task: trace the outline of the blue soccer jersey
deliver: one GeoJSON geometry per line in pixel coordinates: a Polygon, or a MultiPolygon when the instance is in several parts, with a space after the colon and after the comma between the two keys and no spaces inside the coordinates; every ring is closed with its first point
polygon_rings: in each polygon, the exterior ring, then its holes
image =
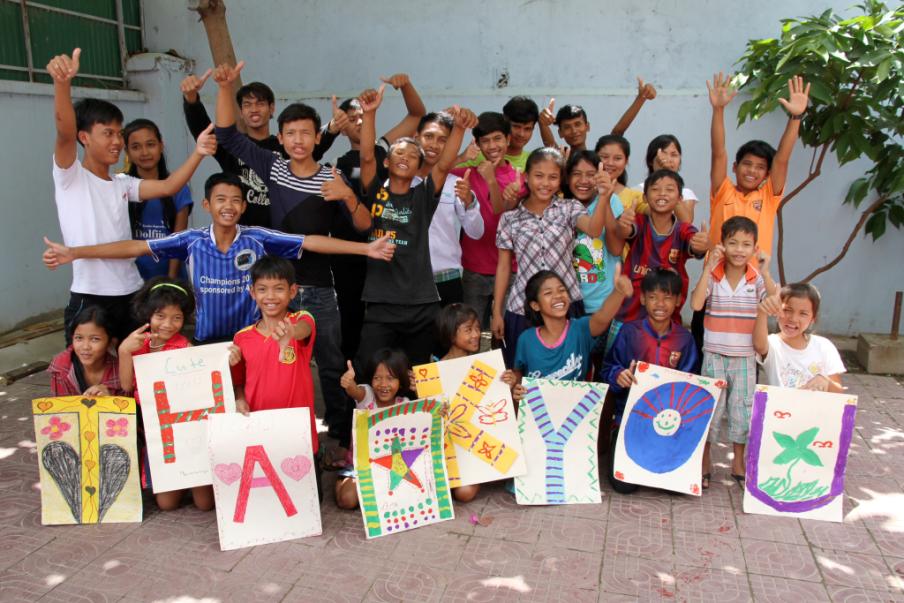
{"type": "Polygon", "coordinates": [[[250,267],[261,257],[268,254],[291,259],[300,258],[304,236],[287,234],[258,227],[237,226],[236,238],[226,253],[217,249],[212,226],[211,227],[186,230],[161,239],[147,241],[155,260],[176,259],[186,261],[189,275],[194,290],[197,308],[195,338],[201,342],[232,338],[235,333],[258,319],[259,312],[255,302],[248,292],[251,284],[250,267]]]}

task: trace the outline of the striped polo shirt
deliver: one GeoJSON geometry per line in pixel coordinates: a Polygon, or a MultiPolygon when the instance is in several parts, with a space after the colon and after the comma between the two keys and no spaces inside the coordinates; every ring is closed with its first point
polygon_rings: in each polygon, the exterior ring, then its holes
{"type": "Polygon", "coordinates": [[[258,319],[259,312],[255,302],[248,292],[251,283],[250,268],[261,257],[268,254],[290,259],[300,258],[304,236],[287,234],[263,228],[238,225],[235,239],[225,254],[218,249],[211,224],[211,227],[185,230],[161,239],[147,241],[154,259],[178,259],[186,262],[196,301],[196,321],[195,338],[200,341],[213,341],[232,338],[235,333],[258,319]]]}
{"type": "Polygon", "coordinates": [[[704,351],[735,357],[754,355],[753,334],[758,304],[766,295],[765,281],[756,269],[748,264],[743,278],[740,279],[736,287],[732,288],[725,274],[724,259],[711,272],[711,281],[707,292],[708,298],[704,321],[704,351]]]}

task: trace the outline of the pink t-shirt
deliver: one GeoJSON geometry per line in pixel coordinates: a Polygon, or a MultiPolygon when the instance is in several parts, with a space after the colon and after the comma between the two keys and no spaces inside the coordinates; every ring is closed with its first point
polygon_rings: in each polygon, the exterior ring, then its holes
{"type": "MultiPolygon", "coordinates": [[[[498,251],[496,245],[496,236],[497,228],[501,215],[495,214],[489,196],[489,189],[486,181],[478,172],[476,168],[470,168],[469,184],[479,203],[480,210],[484,223],[484,231],[483,236],[476,240],[469,237],[462,237],[461,242],[463,268],[472,272],[485,275],[495,275],[498,261],[498,251]]],[[[495,170],[495,177],[501,191],[518,178],[518,172],[507,160],[495,170]]],[[[454,168],[451,173],[462,178],[468,168],[454,168]]]]}

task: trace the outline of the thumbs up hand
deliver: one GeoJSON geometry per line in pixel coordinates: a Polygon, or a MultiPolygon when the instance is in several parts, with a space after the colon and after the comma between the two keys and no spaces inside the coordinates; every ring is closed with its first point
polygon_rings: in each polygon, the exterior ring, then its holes
{"type": "Polygon", "coordinates": [[[455,194],[457,198],[461,200],[465,207],[468,208],[474,202],[474,198],[469,181],[471,170],[470,168],[466,170],[463,176],[456,181],[455,186],[455,194]]]}
{"type": "Polygon", "coordinates": [[[634,227],[636,215],[635,207],[636,201],[633,201],[626,206],[618,219],[619,226],[624,230],[631,231],[634,227]]]}
{"type": "Polygon", "coordinates": [[[691,237],[690,244],[691,250],[700,255],[706,253],[711,247],[709,236],[707,229],[707,223],[703,221],[699,230],[691,237]]]}
{"type": "Polygon", "coordinates": [[[552,126],[555,122],[555,99],[551,98],[547,106],[541,112],[539,118],[540,124],[546,126],[552,126]]]}
{"type": "Polygon", "coordinates": [[[609,174],[604,168],[602,163],[600,163],[595,177],[595,181],[599,196],[602,198],[610,197],[615,188],[615,182],[609,174]]]}
{"type": "Polygon", "coordinates": [[[347,368],[346,372],[342,374],[340,381],[340,385],[343,389],[347,389],[352,388],[357,386],[356,379],[356,374],[352,363],[349,359],[347,362],[347,368]]]}
{"type": "Polygon", "coordinates": [[[354,193],[337,171],[335,167],[331,167],[332,179],[322,184],[321,189],[321,194],[325,201],[335,201],[352,199],[357,200],[354,193]]]}
{"type": "Polygon", "coordinates": [[[75,48],[72,53],[71,57],[64,54],[55,56],[51,59],[46,68],[52,78],[56,82],[61,84],[70,82],[79,72],[81,48],[75,48]]]}
{"type": "Polygon", "coordinates": [[[332,111],[332,116],[328,126],[328,131],[332,134],[338,134],[344,131],[344,130],[350,123],[347,113],[338,107],[337,97],[333,94],[331,103],[332,111]]]}

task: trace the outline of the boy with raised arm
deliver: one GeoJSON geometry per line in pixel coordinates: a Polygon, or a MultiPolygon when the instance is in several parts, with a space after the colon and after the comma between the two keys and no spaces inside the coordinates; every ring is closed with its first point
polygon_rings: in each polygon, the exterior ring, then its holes
{"type": "MultiPolygon", "coordinates": [[[[277,137],[270,133],[270,122],[275,112],[275,96],[270,87],[260,82],[252,82],[241,87],[235,94],[247,138],[263,149],[288,157],[277,137]]],[[[223,148],[218,148],[214,156],[222,171],[237,174],[244,184],[248,210],[242,217],[242,225],[271,227],[268,190],[266,184],[256,175],[246,163],[223,148]]],[[[185,119],[190,131],[195,137],[212,123],[198,94],[212,73],[213,69],[208,69],[200,78],[192,74],[183,79],[181,86],[185,119]]],[[[334,96],[332,120],[321,131],[321,138],[312,155],[318,160],[327,152],[347,121],[345,113],[338,110],[334,96]]]]}
{"type": "MultiPolygon", "coordinates": [[[[117,164],[124,145],[122,135],[123,114],[116,106],[106,101],[89,98],[81,100],[73,107],[70,87],[79,70],[81,49],[76,48],[71,55],[54,56],[46,67],[53,80],[56,135],[53,159],[53,176],[57,211],[64,242],[68,245],[91,245],[132,238],[127,203],[175,195],[189,180],[205,155],[213,154],[215,143],[210,127],[199,134],[196,147],[185,163],[163,180],[144,180],[124,174],[111,175],[111,168],[117,164]],[[84,148],[84,159],[78,160],[77,143],[84,148]]],[[[113,336],[122,339],[134,328],[128,310],[131,296],[144,284],[133,260],[93,259],[74,263],[70,298],[64,312],[67,344],[71,341],[71,322],[81,309],[89,305],[101,306],[111,313],[115,326],[113,336]]]]}
{"type": "MultiPolygon", "coordinates": [[[[516,96],[508,100],[502,109],[502,113],[510,122],[510,133],[505,158],[518,172],[524,172],[526,161],[530,151],[525,148],[529,143],[533,135],[534,129],[539,119],[539,109],[535,101],[525,96],[516,96]]],[[[462,162],[458,167],[476,167],[487,160],[481,151],[474,159],[462,162]]]]}
{"type": "Polygon", "coordinates": [[[210,227],[185,230],[161,239],[147,241],[130,239],[98,245],[71,247],[44,239],[48,247],[43,256],[44,264],[52,271],[64,264],[87,258],[124,259],[150,254],[156,261],[178,259],[187,262],[196,298],[196,327],[194,336],[197,344],[231,340],[235,332],[258,319],[257,307],[247,291],[251,283],[249,270],[257,259],[267,254],[293,259],[300,257],[303,249],[321,253],[343,253],[360,254],[387,261],[392,257],[394,246],[385,238],[366,244],[336,240],[328,237],[291,235],[257,227],[239,226],[239,220],[247,205],[239,178],[235,174],[217,173],[207,179],[203,208],[211,214],[212,222],[210,227]]]}
{"type": "MultiPolygon", "coordinates": [[[[287,155],[286,159],[258,147],[236,130],[232,92],[233,84],[245,63],[240,61],[237,66],[219,65],[212,76],[219,86],[216,116],[216,132],[219,142],[224,148],[247,164],[268,188],[273,228],[292,234],[329,236],[337,222],[344,221],[360,232],[366,232],[371,226],[370,214],[336,169],[319,164],[314,157],[313,151],[320,138],[320,117],[312,107],[302,103],[289,104],[278,116],[278,137],[287,155]]],[[[313,345],[323,390],[326,409],[325,420],[331,426],[340,422],[345,415],[346,397],[339,383],[345,367],[345,359],[341,351],[341,326],[329,256],[315,252],[306,254],[304,260],[294,262],[297,294],[292,304],[292,310],[303,308],[313,315],[317,323],[319,335],[313,345]]]]}

